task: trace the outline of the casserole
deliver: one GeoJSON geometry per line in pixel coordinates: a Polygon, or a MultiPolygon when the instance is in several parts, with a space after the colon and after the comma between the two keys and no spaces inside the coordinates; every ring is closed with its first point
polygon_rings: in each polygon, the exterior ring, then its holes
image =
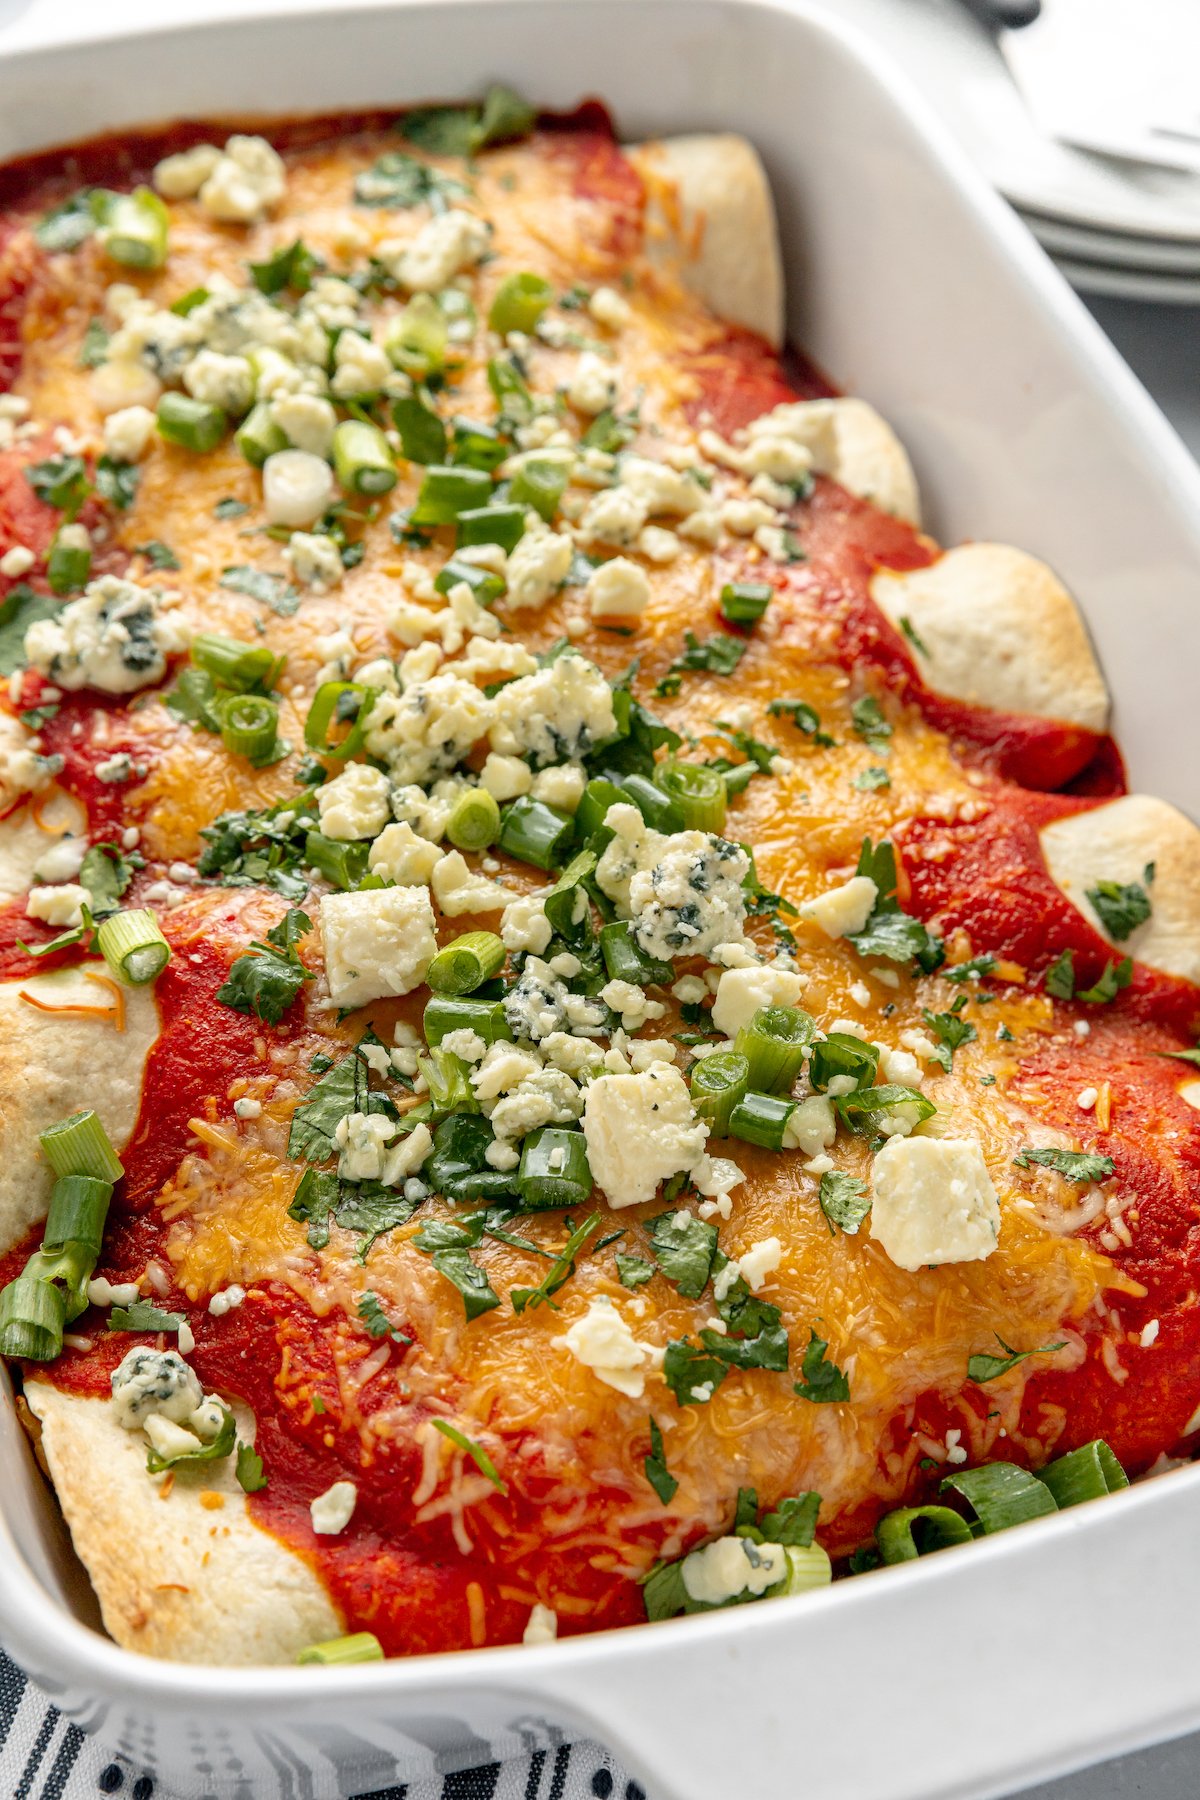
{"type": "MultiPolygon", "coordinates": [[[[863,338],[857,342],[850,336],[848,295],[856,289],[853,261],[842,265],[843,288],[839,290],[837,277],[837,258],[822,238],[820,193],[810,194],[811,212],[800,228],[785,213],[785,238],[790,236],[793,246],[801,243],[812,251],[815,283],[802,284],[798,291],[809,296],[810,310],[803,327],[803,338],[845,384],[873,393],[892,413],[916,451],[927,475],[927,487],[941,497],[943,489],[940,457],[953,450],[946,460],[955,463],[965,481],[965,496],[959,495],[957,508],[947,491],[936,522],[945,535],[954,535],[956,517],[965,527],[968,517],[974,529],[994,528],[1005,535],[1018,536],[1052,558],[1073,582],[1096,628],[1106,665],[1112,670],[1126,670],[1135,643],[1149,635],[1144,624],[1135,631],[1127,619],[1123,629],[1122,608],[1112,606],[1111,616],[1105,611],[1103,596],[1113,592],[1113,585],[1130,578],[1136,566],[1129,544],[1136,544],[1138,481],[1127,443],[1122,443],[1122,433],[1107,425],[1102,408],[1094,421],[1086,416],[1087,406],[1078,397],[1071,397],[1071,379],[1056,385],[1053,375],[1040,370],[1042,390],[1026,397],[1023,406],[1015,404],[1002,379],[997,381],[997,392],[989,391],[988,375],[979,372],[979,381],[972,390],[972,408],[966,423],[950,409],[949,392],[954,383],[931,369],[924,400],[915,407],[904,393],[904,384],[897,381],[893,370],[890,387],[882,367],[872,367],[869,354],[878,354],[879,334],[865,329],[867,321],[861,319],[863,338]],[[1135,514],[1132,524],[1128,512],[1125,519],[1125,535],[1108,541],[1098,535],[1093,521],[1088,522],[1089,531],[1079,518],[1075,535],[1058,517],[1039,517],[1036,512],[1039,480],[1046,478],[1064,443],[1086,441],[1092,447],[1090,477],[1099,480],[1096,462],[1102,462],[1098,446],[1107,441],[1115,467],[1120,468],[1126,506],[1135,514]],[[972,445],[972,429],[978,430],[977,420],[988,417],[993,429],[1010,433],[1018,455],[1010,454],[1007,462],[1011,492],[1004,497],[1011,502],[1006,510],[995,498],[971,493],[972,481],[984,482],[996,463],[989,463],[989,447],[982,437],[972,445]],[[832,287],[823,287],[828,275],[832,287]]],[[[1174,760],[1151,741],[1149,727],[1144,722],[1149,709],[1130,721],[1123,737],[1131,750],[1131,772],[1136,784],[1157,788],[1187,803],[1187,794],[1180,791],[1180,772],[1167,766],[1174,760]],[[1139,728],[1146,740],[1141,744],[1135,736],[1139,728]]],[[[542,1679],[533,1675],[534,1657],[542,1665],[548,1692],[580,1664],[569,1660],[574,1655],[574,1645],[556,1653],[562,1661],[554,1664],[544,1652],[529,1653],[527,1663],[509,1653],[499,1653],[491,1660],[497,1681],[506,1688],[508,1684],[523,1685],[524,1680],[542,1679]]],[[[685,14],[656,9],[636,14],[639,20],[656,19],[655,29],[661,31],[660,44],[670,44],[672,30],[680,30],[693,58],[699,54],[707,22],[710,34],[707,40],[715,54],[717,9],[697,8],[685,14]]],[[[1153,554],[1169,560],[1173,542],[1178,545],[1177,580],[1186,570],[1186,557],[1192,552],[1187,521],[1182,505],[1179,511],[1159,519],[1154,516],[1149,486],[1143,501],[1145,529],[1154,546],[1153,554]]],[[[911,369],[917,340],[925,328],[922,318],[921,281],[914,277],[910,316],[902,299],[889,301],[889,319],[894,319],[896,347],[902,347],[908,356],[905,366],[911,369]],[[904,342],[904,330],[911,330],[914,341],[904,342]]],[[[532,41],[544,30],[545,14],[539,8],[516,12],[506,19],[505,55],[501,56],[499,43],[491,50],[495,61],[501,65],[495,72],[516,74],[514,50],[521,45],[521,31],[528,32],[532,41]]],[[[826,120],[831,142],[837,144],[853,109],[855,78],[846,73],[850,66],[839,43],[809,25],[814,41],[824,45],[831,69],[841,68],[849,89],[843,91],[844,113],[826,120]]],[[[905,192],[889,196],[887,221],[871,214],[877,202],[868,181],[859,200],[869,229],[865,232],[877,255],[889,247],[889,234],[895,227],[895,210],[905,192]]],[[[964,236],[955,249],[965,258],[969,247],[975,256],[975,267],[988,262],[999,272],[1003,266],[1002,252],[996,248],[986,230],[981,239],[978,228],[964,216],[957,217],[964,236]]],[[[1067,348],[1073,317],[1069,309],[1060,320],[1035,328],[1032,319],[1029,327],[1032,341],[1036,342],[1048,360],[1055,338],[1058,337],[1065,364],[1071,374],[1077,356],[1067,348]]],[[[709,1647],[709,1653],[729,1658],[748,1642],[745,1634],[757,1621],[740,1621],[725,1637],[711,1630],[708,1637],[702,1636],[697,1625],[691,1643],[709,1647]]],[[[734,14],[742,25],[751,51],[757,43],[766,55],[766,42],[762,33],[775,28],[764,22],[785,16],[750,7],[734,14]]],[[[411,93],[437,92],[462,87],[464,72],[460,68],[451,80],[436,65],[436,56],[428,68],[422,68],[422,81],[405,87],[411,93]]],[[[1127,400],[1123,419],[1124,435],[1130,441],[1141,433],[1149,444],[1154,443],[1153,419],[1140,419],[1137,397],[1127,400]]],[[[625,1639],[606,1643],[596,1664],[597,1679],[602,1667],[610,1668],[615,1657],[622,1667],[627,1656],[630,1670],[636,1666],[636,1654],[630,1653],[625,1639]]],[[[439,1668],[436,1683],[444,1681],[443,1696],[462,1684],[464,1691],[475,1689],[481,1679],[473,1665],[443,1677],[439,1668]]],[[[616,106],[621,107],[622,85],[613,70],[614,80],[600,81],[602,64],[589,61],[589,83],[612,95],[616,106]]],[[[1167,441],[1161,446],[1164,480],[1169,485],[1177,476],[1181,490],[1186,487],[1177,453],[1167,441]]],[[[897,151],[911,159],[913,190],[920,190],[918,163],[921,163],[912,141],[906,138],[904,127],[897,123],[897,151]]],[[[1159,665],[1162,675],[1157,691],[1159,717],[1167,715],[1171,704],[1169,656],[1163,655],[1159,665]]],[[[289,104],[318,104],[334,97],[328,87],[319,92],[316,87],[299,82],[302,90],[294,96],[289,92],[289,104]]],[[[216,102],[196,89],[182,93],[172,110],[199,110],[216,102]]],[[[944,287],[958,261],[947,249],[930,272],[934,282],[944,287]]],[[[767,1754],[763,1791],[785,1791],[770,1784],[780,1780],[779,1753],[767,1754]]],[[[109,118],[73,119],[70,131],[118,121],[122,108],[114,96],[114,111],[109,118]]],[[[872,101],[873,136],[870,141],[876,154],[881,141],[876,126],[879,116],[890,119],[893,115],[881,100],[872,101]]],[[[742,117],[729,122],[748,125],[770,156],[772,148],[771,134],[742,117]]],[[[146,1692],[155,1691],[165,1703],[170,1689],[159,1684],[163,1678],[157,1669],[146,1677],[146,1692]]],[[[927,1758],[917,1777],[912,1792],[934,1792],[927,1758]]],[[[406,1692],[407,1682],[398,1682],[395,1687],[375,1686],[364,1678],[361,1693],[406,1692]]],[[[392,32],[415,26],[418,15],[405,9],[390,26],[392,32]]],[[[177,1691],[203,1695],[207,1677],[190,1678],[177,1691]]],[[[355,29],[368,33],[382,27],[379,15],[355,20],[355,29]]],[[[462,1761],[477,1759],[480,1755],[480,1739],[454,1752],[462,1761]]],[[[46,1667],[46,1654],[38,1655],[35,1647],[15,1646],[41,1669],[46,1667]]],[[[702,1778],[696,1773],[687,1785],[680,1774],[680,1793],[702,1791],[702,1778]]],[[[293,28],[289,33],[290,51],[300,57],[296,46],[303,43],[303,28],[293,28]]],[[[737,1765],[745,1779],[746,1759],[753,1753],[744,1745],[736,1747],[737,1765]]],[[[593,29],[598,31],[598,14],[581,7],[573,16],[576,21],[593,20],[593,29]]],[[[222,90],[220,102],[233,107],[250,103],[241,97],[222,90]]],[[[549,72],[537,91],[556,99],[555,83],[549,72]]],[[[531,88],[533,66],[527,54],[519,77],[531,88]]],[[[104,1680],[97,1661],[93,1677],[83,1677],[81,1686],[97,1685],[104,1680]]],[[[634,109],[622,121],[629,129],[637,129],[643,121],[634,109]]],[[[488,1729],[493,1730],[504,1709],[486,1711],[488,1729]]],[[[337,94],[347,102],[366,97],[359,88],[337,94]]],[[[679,123],[709,123],[705,118],[696,118],[690,107],[679,123]]],[[[753,1652],[756,1666],[750,1680],[758,1688],[764,1673],[758,1668],[757,1651],[753,1652]]],[[[895,242],[898,267],[904,260],[904,240],[895,242]]],[[[953,206],[946,201],[951,216],[958,216],[960,197],[955,192],[953,206]]],[[[786,179],[781,184],[778,169],[774,170],[777,190],[787,197],[786,179]]],[[[852,144],[846,150],[847,168],[853,168],[856,160],[852,144]]],[[[828,1622],[834,1617],[824,1602],[819,1616],[814,1610],[813,1618],[820,1616],[828,1622]]],[[[300,1711],[306,1704],[301,1689],[295,1688],[295,1704],[300,1711]]],[[[796,1608],[785,1608],[795,1622],[795,1630],[803,1629],[796,1608]]],[[[883,1590],[884,1581],[864,1583],[864,1591],[883,1590]]],[[[967,370],[955,367],[955,381],[966,382],[967,370]]],[[[784,151],[782,130],[774,142],[777,155],[784,151]]],[[[257,1677],[249,1682],[239,1679],[239,1689],[246,1694],[257,1677]]],[[[253,1690],[259,1695],[270,1691],[271,1678],[263,1677],[267,1686],[253,1690]]],[[[965,339],[958,348],[969,363],[969,347],[965,339]]],[[[189,61],[189,79],[196,80],[196,60],[189,61]]],[[[657,1639],[652,1646],[657,1663],[663,1655],[657,1639]]],[[[338,1708],[340,1719],[349,1718],[352,1707],[338,1708]]],[[[173,1770],[163,1772],[180,1786],[180,1775],[173,1770]]],[[[769,1737],[769,1720],[765,1720],[762,1736],[764,1745],[769,1737]]],[[[169,1705],[160,1705],[157,1717],[169,1716],[169,1705]]],[[[109,52],[94,52],[95,60],[101,65],[109,52]]],[[[569,1686],[562,1689],[562,1696],[569,1707],[571,1696],[569,1686]]],[[[481,37],[481,56],[490,48],[486,36],[481,37]]],[[[322,70],[322,78],[332,81],[328,62],[322,70]]],[[[251,50],[254,30],[263,27],[246,27],[251,50]]],[[[770,83],[764,70],[764,91],[769,99],[770,83]]],[[[711,1748],[706,1747],[707,1766],[713,1768],[711,1748]]],[[[1070,1521],[1082,1533],[1084,1520],[1070,1521]]],[[[879,1787],[877,1791],[896,1791],[894,1785],[879,1787]]],[[[1130,1502],[1114,1503],[1113,1513],[1130,1502]]],[[[1071,1537],[1058,1525],[1059,1538],[1071,1537]]],[[[856,1770],[869,1783],[870,1772],[856,1770]]],[[[1149,1497],[1143,1494],[1134,1497],[1141,1504],[1149,1497]]],[[[951,1569],[940,1568],[942,1581],[951,1569]]],[[[344,1778],[362,1781],[358,1773],[344,1778]]],[[[820,1763],[814,1758],[814,1770],[819,1774],[820,1763]]],[[[364,1717],[369,1707],[356,1709],[364,1717]]],[[[639,31],[652,29],[639,22],[639,31]]],[[[688,102],[680,95],[680,105],[686,107],[688,102]]],[[[1014,289],[1014,305],[1021,285],[1014,289]]],[[[1092,1517],[1085,1522],[1094,1530],[1092,1517]]],[[[695,1693],[702,1692],[702,1684],[697,1684],[695,1693]]],[[[939,351],[945,351],[945,343],[938,344],[939,351]]],[[[415,1673],[419,1664],[403,1676],[415,1673]]],[[[750,80],[744,68],[741,77],[750,80]]],[[[146,49],[152,55],[153,42],[146,49]]],[[[863,1791],[876,1791],[865,1785],[863,1791]]],[[[664,122],[655,118],[656,127],[664,122]]],[[[481,62],[480,75],[486,73],[481,62]]],[[[28,60],[36,68],[36,59],[28,60]]]]}

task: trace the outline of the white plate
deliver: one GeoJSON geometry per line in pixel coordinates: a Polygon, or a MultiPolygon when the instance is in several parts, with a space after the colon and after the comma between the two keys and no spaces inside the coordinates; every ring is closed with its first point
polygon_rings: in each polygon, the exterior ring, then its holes
{"type": "Polygon", "coordinates": [[[890,52],[945,121],[976,164],[1017,206],[1105,230],[1179,239],[1200,245],[1200,177],[1115,162],[1055,143],[1040,133],[1011,79],[993,36],[970,15],[962,0],[829,0],[832,11],[867,30],[874,43],[890,52]]]}
{"type": "Polygon", "coordinates": [[[1200,242],[1191,246],[1172,240],[1093,230],[1023,210],[1022,219],[1045,249],[1057,254],[1115,268],[1176,275],[1200,276],[1200,242]]]}
{"type": "MultiPolygon", "coordinates": [[[[1200,763],[1180,751],[1193,734],[1200,542],[1200,473],[1137,382],[1019,224],[871,46],[793,0],[445,0],[312,10],[295,0],[287,16],[174,27],[0,59],[0,156],[148,117],[392,102],[478,91],[488,79],[507,79],[553,107],[603,93],[627,133],[731,128],[757,140],[769,166],[784,231],[792,332],[840,384],[877,402],[912,450],[935,533],[1012,541],[1050,559],[1079,598],[1109,676],[1132,784],[1200,812],[1200,763]]],[[[65,1548],[61,1519],[10,1407],[0,1402],[0,1635],[72,1720],[156,1771],[176,1794],[324,1800],[549,1744],[565,1729],[602,1737],[660,1800],[978,1800],[1200,1725],[1194,1620],[1200,1614],[1199,1467],[960,1550],[851,1580],[823,1593],[592,1638],[337,1669],[214,1669],[155,1662],[120,1650],[90,1627],[89,1591],[65,1548]]]]}
{"type": "Polygon", "coordinates": [[[1200,304],[1200,275],[1157,274],[1108,266],[1077,258],[1056,255],[1053,259],[1061,274],[1077,292],[1119,299],[1171,305],[1192,306],[1200,304]]]}

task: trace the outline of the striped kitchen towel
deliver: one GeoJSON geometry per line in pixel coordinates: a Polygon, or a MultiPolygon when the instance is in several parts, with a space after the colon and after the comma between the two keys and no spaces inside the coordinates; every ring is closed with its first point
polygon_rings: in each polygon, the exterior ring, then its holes
{"type": "MultiPolygon", "coordinates": [[[[67,1720],[8,1657],[0,1650],[0,1797],[4,1800],[97,1800],[97,1796],[114,1796],[118,1800],[173,1800],[151,1772],[112,1757],[98,1742],[67,1720]]],[[[593,1743],[580,1742],[510,1760],[361,1795],[347,1796],[347,1800],[648,1800],[643,1787],[628,1777],[610,1755],[593,1743]]]]}

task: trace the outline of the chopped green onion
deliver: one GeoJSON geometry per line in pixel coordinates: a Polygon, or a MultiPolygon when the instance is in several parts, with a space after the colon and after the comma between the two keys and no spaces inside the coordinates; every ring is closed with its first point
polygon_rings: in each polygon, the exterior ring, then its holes
{"type": "Polygon", "coordinates": [[[684,828],[720,833],[725,825],[727,802],[727,784],[721,772],[709,766],[670,759],[656,768],[654,780],[680,810],[684,828]]]}
{"type": "Polygon", "coordinates": [[[810,1081],[815,1091],[823,1092],[835,1077],[851,1075],[860,1087],[868,1086],[874,1079],[878,1066],[880,1051],[875,1045],[864,1041],[849,1033],[830,1032],[826,1037],[813,1044],[810,1062],[810,1081]]]}
{"type": "Polygon", "coordinates": [[[761,618],[772,598],[774,591],[769,584],[757,582],[726,583],[722,588],[719,599],[719,608],[724,618],[731,623],[752,625],[761,618]]]}
{"type": "Polygon", "coordinates": [[[298,1664],[334,1666],[386,1660],[380,1642],[374,1634],[364,1631],[312,1644],[301,1651],[296,1658],[298,1664]]]}
{"type": "Polygon", "coordinates": [[[422,293],[416,295],[388,328],[383,346],[391,361],[415,379],[422,380],[441,371],[445,363],[448,344],[448,324],[443,310],[431,295],[422,293]]]}
{"type": "Polygon", "coordinates": [[[113,1189],[112,1181],[88,1175],[59,1176],[55,1183],[43,1231],[42,1254],[47,1257],[59,1256],[74,1245],[89,1253],[93,1266],[100,1253],[108,1208],[113,1189]]]}
{"type": "Polygon", "coordinates": [[[47,579],[53,592],[60,595],[79,590],[86,585],[90,575],[92,555],[86,532],[79,526],[66,526],[56,535],[47,559],[47,579]],[[69,536],[63,541],[64,530],[69,534],[83,531],[84,543],[72,543],[69,536]]]}
{"type": "Polygon", "coordinates": [[[510,445],[493,426],[456,415],[452,418],[453,440],[451,451],[447,459],[451,464],[467,466],[491,472],[495,471],[510,453],[510,445]]]}
{"type": "Polygon", "coordinates": [[[542,276],[526,271],[517,271],[508,275],[500,284],[493,298],[488,316],[489,328],[503,336],[513,331],[530,334],[553,298],[553,288],[542,276]]]}
{"type": "Polygon", "coordinates": [[[218,634],[200,634],[191,641],[190,661],[225,687],[240,693],[271,686],[278,675],[281,661],[266,645],[253,645],[218,634]]]}
{"type": "Polygon", "coordinates": [[[877,1132],[880,1115],[907,1109],[914,1125],[934,1115],[938,1108],[919,1091],[893,1084],[860,1088],[849,1094],[835,1097],[834,1104],[840,1122],[850,1130],[859,1133],[877,1132]]]}
{"type": "Polygon", "coordinates": [[[876,1540],[883,1563],[892,1564],[914,1560],[925,1554],[972,1541],[973,1534],[970,1526],[962,1516],[948,1507],[934,1504],[898,1509],[885,1516],[876,1529],[876,1540]]]}
{"type": "Polygon", "coordinates": [[[501,850],[519,860],[548,871],[559,866],[566,855],[573,832],[573,820],[526,794],[513,802],[504,812],[499,840],[501,850]]]}
{"type": "Polygon", "coordinates": [[[349,419],[341,422],[335,429],[332,450],[334,469],[338,482],[344,491],[372,496],[390,491],[396,484],[398,473],[392,451],[382,431],[376,426],[361,420],[349,419]]]}
{"type": "Polygon", "coordinates": [[[411,517],[413,526],[435,526],[453,523],[463,511],[481,508],[492,493],[493,485],[491,476],[486,472],[466,467],[434,464],[427,466],[411,517]]]}
{"type": "Polygon", "coordinates": [[[813,1019],[800,1008],[792,1006],[759,1007],[749,1024],[738,1029],[735,1048],[747,1058],[750,1071],[750,1084],[756,1089],[766,1092],[780,1092],[791,1087],[799,1074],[815,1028],[813,1019]]]}
{"type": "Polygon", "coordinates": [[[510,483],[510,497],[513,503],[532,508],[548,523],[553,521],[568,480],[568,468],[565,462],[548,457],[530,456],[520,464],[510,483]]]}
{"type": "Polygon", "coordinates": [[[674,972],[671,964],[652,957],[642,950],[633,937],[630,921],[615,921],[602,927],[599,936],[601,952],[609,977],[642,986],[652,982],[662,985],[672,981],[674,972]]]}
{"type": "Polygon", "coordinates": [[[691,1071],[690,1090],[694,1108],[698,1117],[708,1122],[712,1137],[728,1137],[733,1113],[746,1097],[750,1072],[747,1057],[736,1050],[715,1052],[697,1062],[691,1071]]]}
{"type": "Polygon", "coordinates": [[[222,740],[227,750],[233,755],[244,755],[252,764],[259,766],[274,758],[278,741],[278,707],[275,701],[265,696],[242,693],[229,695],[217,704],[214,710],[219,721],[222,740]]]}
{"type": "Polygon", "coordinates": [[[162,972],[170,958],[170,946],[161,931],[155,913],[148,909],[138,908],[112,913],[97,926],[97,944],[112,975],[122,982],[136,986],[147,985],[162,972]]]}
{"type": "Polygon", "coordinates": [[[56,1176],[84,1175],[115,1184],[124,1174],[124,1169],[95,1110],[79,1111],[39,1134],[39,1142],[46,1159],[56,1176]]]}
{"type": "MultiPolygon", "coordinates": [[[[729,1134],[754,1144],[777,1151],[782,1149],[786,1127],[791,1114],[795,1111],[795,1102],[760,1092],[748,1091],[734,1108],[729,1120],[729,1134]]],[[[713,1059],[705,1058],[705,1064],[713,1059]]]]}
{"type": "Polygon", "coordinates": [[[169,211],[161,198],[151,188],[140,186],[129,195],[114,195],[105,209],[100,238],[106,254],[114,261],[126,267],[148,270],[161,268],[167,260],[168,246],[169,211]]]}
{"type": "Polygon", "coordinates": [[[1060,1510],[1129,1486],[1128,1478],[1111,1448],[1103,1440],[1097,1439],[1055,1460],[1040,1471],[1039,1478],[1049,1490],[1060,1510]]]}
{"type": "Polygon", "coordinates": [[[165,440],[193,452],[206,453],[213,451],[225,436],[228,426],[227,415],[221,408],[207,404],[181,393],[168,390],[159,400],[156,414],[158,431],[165,440]]]}
{"type": "Polygon", "coordinates": [[[524,1141],[520,1165],[515,1185],[524,1205],[531,1209],[563,1208],[585,1204],[590,1196],[593,1182],[587,1155],[586,1144],[581,1132],[554,1127],[544,1127],[530,1134],[524,1141]]]}
{"type": "Polygon", "coordinates": [[[306,864],[334,885],[344,890],[356,889],[367,873],[368,847],[365,843],[334,840],[317,831],[311,831],[306,834],[304,857],[306,864]]]}
{"type": "Polygon", "coordinates": [[[459,511],[456,521],[456,547],[496,543],[507,553],[515,547],[525,530],[525,507],[509,504],[497,504],[459,511]]]}
{"type": "Polygon", "coordinates": [[[575,814],[575,833],[581,841],[590,841],[597,832],[604,829],[604,821],[610,807],[625,802],[628,797],[615,782],[605,777],[593,777],[587,784],[575,814]]]}
{"type": "Polygon", "coordinates": [[[53,1360],[61,1353],[67,1317],[66,1299],[61,1289],[36,1275],[23,1272],[8,1283],[0,1294],[0,1356],[44,1362],[53,1360]]]}
{"type": "Polygon", "coordinates": [[[359,683],[346,681],[325,682],[317,690],[305,721],[304,735],[307,747],[321,756],[341,761],[353,756],[363,745],[367,720],[377,695],[377,690],[359,683]],[[329,741],[329,727],[338,719],[351,716],[353,706],[353,723],[346,737],[336,743],[329,741]]]}
{"type": "Polygon", "coordinates": [[[771,1590],[772,1596],[793,1596],[832,1584],[832,1565],[828,1553],[817,1543],[806,1545],[784,1545],[784,1553],[787,1564],[787,1573],[783,1581],[771,1590]]]}
{"type": "Polygon", "coordinates": [[[289,447],[289,440],[280,426],[273,421],[268,403],[260,402],[250,412],[235,432],[234,441],[239,452],[252,467],[261,468],[268,457],[289,447]]]}
{"type": "Polygon", "coordinates": [[[1056,1502],[1048,1487],[1029,1471],[1011,1463],[997,1462],[967,1471],[957,1472],[942,1480],[941,1490],[952,1489],[961,1495],[975,1511],[981,1533],[988,1535],[1057,1511],[1056,1502]]]}
{"type": "Polygon", "coordinates": [[[469,587],[476,602],[482,606],[489,606],[506,592],[506,585],[503,579],[494,573],[477,565],[452,558],[441,569],[434,581],[435,590],[446,595],[456,586],[463,583],[469,587]]]}
{"type": "Polygon", "coordinates": [[[441,948],[434,956],[427,971],[426,980],[432,992],[441,995],[456,996],[469,993],[497,974],[504,965],[506,953],[502,940],[492,932],[477,931],[462,935],[441,948]]]}
{"type": "Polygon", "coordinates": [[[439,1046],[431,1050],[429,1056],[418,1056],[418,1067],[428,1086],[429,1103],[434,1114],[440,1117],[449,1114],[479,1112],[479,1105],[469,1082],[469,1067],[463,1059],[439,1046]]]}
{"type": "Polygon", "coordinates": [[[622,775],[620,783],[624,798],[636,805],[647,825],[665,834],[672,834],[684,829],[684,816],[682,806],[652,779],[635,772],[630,772],[622,775]]]}
{"type": "Polygon", "coordinates": [[[496,800],[484,788],[472,788],[463,791],[453,805],[446,826],[446,836],[453,845],[462,850],[477,852],[482,851],[494,842],[500,831],[500,811],[496,800]]]}
{"type": "Polygon", "coordinates": [[[512,1034],[507,1022],[502,1001],[435,995],[427,1002],[423,1017],[423,1032],[429,1047],[437,1047],[452,1031],[472,1030],[488,1045],[500,1041],[511,1041],[512,1034]]]}

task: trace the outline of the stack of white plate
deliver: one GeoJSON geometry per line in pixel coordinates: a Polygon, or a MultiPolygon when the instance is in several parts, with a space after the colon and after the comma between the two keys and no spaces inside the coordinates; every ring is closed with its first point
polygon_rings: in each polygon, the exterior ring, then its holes
{"type": "Polygon", "coordinates": [[[1085,293],[1180,304],[1200,304],[1200,176],[1098,156],[1055,142],[1040,131],[1016,88],[994,38],[958,0],[826,0],[830,8],[861,27],[902,66],[996,187],[1012,202],[1072,285],[1085,293]]]}

